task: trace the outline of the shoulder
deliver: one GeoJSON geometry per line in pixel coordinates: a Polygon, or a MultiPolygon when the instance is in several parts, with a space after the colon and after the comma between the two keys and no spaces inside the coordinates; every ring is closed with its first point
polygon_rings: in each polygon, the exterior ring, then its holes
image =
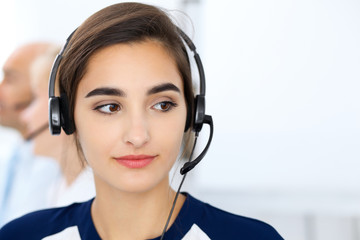
{"type": "Polygon", "coordinates": [[[251,239],[281,240],[283,239],[272,226],[266,223],[259,220],[246,217],[230,213],[220,209],[196,199],[189,195],[188,196],[189,200],[194,207],[198,209],[198,214],[201,215],[197,217],[196,225],[201,229],[208,235],[210,239],[231,239],[235,236],[250,240],[251,239]]]}
{"type": "Polygon", "coordinates": [[[86,212],[90,205],[92,200],[87,202],[81,203],[75,203],[66,207],[56,208],[47,209],[34,212],[27,214],[8,223],[0,229],[0,239],[41,239],[45,237],[49,236],[62,231],[65,229],[75,225],[82,220],[78,218],[85,215],[80,213],[86,212]]]}

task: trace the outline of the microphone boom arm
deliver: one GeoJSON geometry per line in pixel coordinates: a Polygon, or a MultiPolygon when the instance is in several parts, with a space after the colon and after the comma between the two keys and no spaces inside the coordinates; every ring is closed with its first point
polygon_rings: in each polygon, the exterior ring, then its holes
{"type": "Polygon", "coordinates": [[[211,116],[210,115],[206,115],[205,114],[203,123],[208,124],[210,128],[210,133],[208,141],[204,149],[198,157],[194,160],[190,162],[186,162],[182,168],[181,168],[180,172],[183,176],[185,174],[194,168],[205,156],[210,146],[212,140],[213,134],[213,121],[211,116]]]}

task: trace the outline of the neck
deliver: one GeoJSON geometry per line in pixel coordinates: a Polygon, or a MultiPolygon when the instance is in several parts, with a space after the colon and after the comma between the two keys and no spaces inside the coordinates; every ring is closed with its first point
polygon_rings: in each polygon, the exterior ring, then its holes
{"type": "MultiPolygon", "coordinates": [[[[137,193],[112,192],[112,194],[105,194],[98,192],[92,206],[92,217],[96,228],[102,239],[151,239],[160,236],[163,230],[175,196],[175,191],[170,188],[167,178],[155,188],[147,192],[137,193]]],[[[185,200],[184,196],[180,195],[178,200],[169,226],[174,222],[185,200]]]]}

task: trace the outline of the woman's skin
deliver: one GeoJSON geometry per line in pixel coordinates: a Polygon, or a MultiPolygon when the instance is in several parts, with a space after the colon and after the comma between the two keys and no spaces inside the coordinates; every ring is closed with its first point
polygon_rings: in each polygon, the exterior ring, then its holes
{"type": "MultiPolygon", "coordinates": [[[[179,154],[183,136],[186,118],[186,104],[184,96],[183,83],[174,60],[160,43],[154,40],[148,40],[137,43],[112,45],[101,50],[90,57],[85,75],[79,84],[76,94],[74,115],[78,140],[85,158],[93,170],[97,194],[91,209],[93,220],[99,235],[104,239],[144,239],[155,238],[161,234],[170,210],[175,193],[169,186],[168,174],[179,154]],[[142,160],[133,160],[134,156],[142,160]]],[[[180,195],[173,215],[170,224],[174,221],[185,199],[184,195],[180,195]]]]}

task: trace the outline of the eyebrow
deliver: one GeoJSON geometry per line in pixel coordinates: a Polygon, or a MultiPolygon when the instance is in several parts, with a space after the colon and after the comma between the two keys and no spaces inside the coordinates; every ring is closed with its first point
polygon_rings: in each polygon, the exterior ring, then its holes
{"type": "MultiPolygon", "coordinates": [[[[103,87],[101,88],[97,88],[91,91],[85,96],[86,98],[94,96],[106,95],[111,96],[126,97],[126,96],[125,92],[120,89],[116,88],[107,87],[103,87]]],[[[171,83],[165,83],[153,87],[147,91],[147,95],[150,95],[166,91],[174,91],[180,93],[180,89],[178,87],[171,83]]]]}
{"type": "Polygon", "coordinates": [[[91,91],[85,96],[86,98],[94,96],[104,95],[115,96],[124,97],[126,96],[125,92],[119,89],[115,88],[105,87],[101,87],[103,88],[97,88],[91,91]]]}
{"type": "Polygon", "coordinates": [[[147,94],[149,95],[159,93],[165,91],[174,91],[180,93],[180,89],[178,87],[171,83],[165,83],[163,84],[162,84],[155,86],[148,90],[147,94]]]}

